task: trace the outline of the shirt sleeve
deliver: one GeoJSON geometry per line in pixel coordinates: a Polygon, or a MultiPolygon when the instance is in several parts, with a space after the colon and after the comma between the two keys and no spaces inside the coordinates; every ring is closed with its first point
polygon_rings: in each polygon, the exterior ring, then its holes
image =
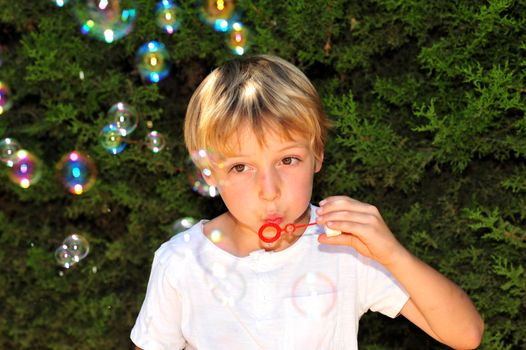
{"type": "Polygon", "coordinates": [[[177,271],[180,267],[168,248],[165,246],[158,249],[155,253],[145,298],[130,337],[134,344],[144,350],[153,350],[184,349],[186,342],[181,331],[181,301],[180,296],[175,287],[175,282],[177,271]]]}
{"type": "Polygon", "coordinates": [[[364,312],[368,310],[381,313],[389,317],[394,318],[399,314],[402,308],[409,299],[409,295],[405,290],[383,265],[378,263],[373,260],[364,258],[364,264],[366,269],[364,285],[366,289],[362,294],[362,309],[364,312]]]}

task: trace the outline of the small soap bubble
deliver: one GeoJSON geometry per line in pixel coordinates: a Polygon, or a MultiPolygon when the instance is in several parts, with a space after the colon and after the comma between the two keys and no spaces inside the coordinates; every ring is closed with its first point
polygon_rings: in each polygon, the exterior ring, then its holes
{"type": "Polygon", "coordinates": [[[335,286],[331,279],[324,274],[320,272],[309,271],[298,279],[295,282],[292,289],[292,301],[297,311],[302,315],[311,319],[319,319],[328,315],[334,307],[336,303],[336,291],[335,286]]]}
{"type": "Polygon", "coordinates": [[[230,27],[230,23],[237,20],[239,18],[239,14],[236,11],[236,4],[234,0],[204,0],[200,7],[200,17],[203,22],[215,29],[213,30],[224,32],[228,31],[230,27]]]}
{"type": "Polygon", "coordinates": [[[153,83],[156,83],[167,77],[170,71],[171,67],[170,59],[168,51],[163,43],[156,41],[150,41],[139,48],[136,54],[136,61],[138,70],[143,80],[153,83]]]}
{"type": "Polygon", "coordinates": [[[217,229],[214,229],[210,234],[210,240],[214,243],[218,243],[222,240],[222,236],[223,236],[221,231],[217,229]]]}
{"type": "Polygon", "coordinates": [[[166,140],[163,134],[160,133],[156,131],[152,131],[146,135],[146,137],[145,142],[147,147],[155,153],[157,153],[164,149],[166,145],[166,140]]]}
{"type": "Polygon", "coordinates": [[[99,141],[103,148],[110,153],[115,155],[123,151],[126,146],[126,142],[123,140],[120,129],[118,128],[116,124],[109,124],[104,126],[99,135],[99,141]]]}
{"type": "Polygon", "coordinates": [[[6,164],[7,166],[12,167],[16,158],[16,153],[22,148],[15,139],[11,138],[5,138],[0,141],[0,161],[6,164]]]}
{"type": "Polygon", "coordinates": [[[110,107],[107,113],[108,121],[109,119],[110,124],[115,124],[122,136],[126,136],[133,132],[137,127],[139,120],[138,114],[135,109],[131,105],[121,102],[119,102],[110,107]]]}
{"type": "Polygon", "coordinates": [[[4,82],[0,81],[0,117],[8,110],[11,108],[12,104],[12,100],[11,91],[8,85],[4,82]]]}
{"type": "Polygon", "coordinates": [[[184,217],[174,221],[172,225],[172,231],[174,235],[183,232],[187,230],[197,223],[198,221],[195,219],[191,217],[184,217]]]}
{"type": "Polygon", "coordinates": [[[55,258],[58,264],[63,267],[68,269],[76,263],[75,255],[71,252],[65,244],[60,245],[55,251],[55,258]]]}
{"type": "Polygon", "coordinates": [[[89,35],[97,39],[110,43],[122,38],[131,32],[137,15],[135,0],[77,0],[75,7],[75,14],[81,26],[81,34],[89,35]]]}
{"type": "Polygon", "coordinates": [[[79,234],[75,233],[65,238],[62,244],[62,247],[65,247],[70,254],[73,255],[73,259],[76,263],[83,259],[87,256],[90,250],[90,246],[88,240],[83,236],[79,234]]]}
{"type": "Polygon", "coordinates": [[[69,1],[70,0],[52,0],[52,1],[56,6],[60,7],[64,7],[69,1]]]}
{"type": "Polygon", "coordinates": [[[238,55],[242,55],[246,53],[249,47],[250,31],[240,22],[234,22],[232,26],[227,38],[227,45],[234,54],[238,55]]]}
{"type": "Polygon", "coordinates": [[[205,276],[208,288],[210,289],[214,298],[223,305],[229,306],[233,306],[245,296],[246,284],[242,275],[236,271],[226,267],[218,262],[214,262],[210,267],[209,272],[205,276]]]}
{"type": "Polygon", "coordinates": [[[171,1],[167,0],[163,0],[157,4],[155,8],[155,15],[157,26],[167,33],[172,34],[179,29],[181,23],[180,20],[179,8],[176,4],[171,1]]]}
{"type": "MultiPolygon", "coordinates": [[[[205,177],[209,177],[213,175],[213,173],[223,171],[224,167],[224,158],[219,155],[215,152],[208,150],[199,150],[191,153],[190,160],[186,162],[188,165],[186,170],[188,178],[193,190],[203,196],[210,197],[214,197],[219,194],[217,186],[210,185],[206,182],[205,177]]],[[[225,177],[216,176],[215,181],[216,179],[218,185],[225,185],[225,177]]]]}
{"type": "Polygon", "coordinates": [[[16,152],[12,167],[9,170],[9,176],[12,182],[16,184],[25,189],[36,183],[40,179],[41,173],[41,164],[39,159],[34,155],[26,150],[21,149],[16,152]]]}
{"type": "Polygon", "coordinates": [[[73,151],[63,156],[57,164],[58,175],[66,189],[72,194],[81,195],[90,189],[96,181],[97,171],[95,164],[91,158],[77,151],[73,151]]]}

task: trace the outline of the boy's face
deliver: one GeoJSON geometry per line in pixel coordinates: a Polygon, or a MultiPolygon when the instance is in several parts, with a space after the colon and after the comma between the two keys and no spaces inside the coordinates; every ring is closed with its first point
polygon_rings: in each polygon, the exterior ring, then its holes
{"type": "Polygon", "coordinates": [[[264,145],[260,145],[250,128],[244,126],[237,135],[239,139],[232,140],[233,154],[224,158],[220,169],[216,168],[208,179],[210,183],[218,187],[221,196],[230,213],[234,218],[239,229],[257,232],[260,226],[266,222],[272,222],[282,226],[302,220],[311,199],[314,173],[319,171],[322,163],[316,160],[306,138],[293,134],[293,139],[289,140],[274,132],[270,131],[266,133],[264,145]]]}

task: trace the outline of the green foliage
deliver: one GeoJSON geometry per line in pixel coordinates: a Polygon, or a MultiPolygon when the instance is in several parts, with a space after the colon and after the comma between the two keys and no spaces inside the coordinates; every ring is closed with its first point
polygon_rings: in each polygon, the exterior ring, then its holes
{"type": "MultiPolygon", "coordinates": [[[[252,31],[251,53],[274,53],[300,66],[315,84],[334,123],[327,146],[324,167],[315,180],[314,203],[329,195],[345,194],[377,206],[393,231],[407,248],[467,290],[487,323],[482,348],[508,350],[526,348],[526,103],[524,83],[526,79],[526,3],[517,0],[459,1],[420,0],[322,1],[242,1],[238,3],[243,21],[252,31]]],[[[219,199],[204,198],[191,191],[185,171],[188,163],[181,133],[186,106],[193,90],[212,68],[232,57],[225,45],[225,36],[200,22],[194,0],[180,1],[182,26],[172,37],[160,32],[152,18],[156,1],[137,0],[139,15],[132,34],[110,45],[81,35],[70,4],[61,10],[49,1],[0,1],[0,80],[8,83],[13,91],[13,108],[0,116],[0,138],[13,137],[44,161],[42,180],[25,191],[9,181],[5,166],[0,173],[0,349],[130,349],[128,337],[143,298],[154,250],[173,234],[171,223],[181,217],[211,218],[225,209],[219,199]],[[113,157],[98,144],[99,129],[106,124],[105,112],[120,99],[136,107],[142,119],[126,150],[113,157]],[[96,186],[82,196],[72,196],[63,189],[53,172],[58,159],[71,150],[84,151],[95,160],[99,172],[96,186]],[[155,39],[165,42],[173,62],[171,76],[155,85],[142,82],[135,66],[135,52],[144,42],[155,39]],[[87,258],[66,271],[55,264],[53,252],[71,232],[82,232],[92,244],[87,258]],[[168,136],[168,147],[155,155],[140,143],[150,129],[156,129],[168,136]]],[[[364,349],[441,349],[445,348],[402,319],[390,320],[368,313],[361,322],[359,342],[364,349]]]]}

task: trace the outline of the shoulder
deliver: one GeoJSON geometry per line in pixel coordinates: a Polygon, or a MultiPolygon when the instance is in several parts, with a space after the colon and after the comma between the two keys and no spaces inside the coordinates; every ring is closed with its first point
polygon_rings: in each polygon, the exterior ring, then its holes
{"type": "Polygon", "coordinates": [[[188,229],[175,235],[169,240],[165,242],[155,251],[154,258],[154,265],[160,265],[176,267],[180,267],[185,264],[189,257],[197,251],[201,245],[204,237],[202,232],[203,226],[203,221],[200,221],[188,229]]]}

